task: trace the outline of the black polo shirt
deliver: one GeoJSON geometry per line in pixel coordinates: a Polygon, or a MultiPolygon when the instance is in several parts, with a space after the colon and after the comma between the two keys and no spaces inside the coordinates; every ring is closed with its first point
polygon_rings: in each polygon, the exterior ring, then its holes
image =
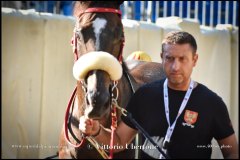
{"type": "MultiPolygon", "coordinates": [[[[168,153],[171,158],[211,158],[212,148],[217,146],[210,145],[213,138],[219,140],[227,137],[233,134],[234,132],[225,103],[223,102],[222,98],[202,84],[198,83],[197,87],[193,89],[191,96],[184,110],[178,119],[168,147],[168,153]]],[[[165,79],[147,84],[138,89],[131,99],[128,104],[127,109],[132,115],[133,117],[150,135],[160,146],[162,141],[165,136],[168,126],[165,112],[163,94],[163,84],[165,79]]],[[[170,117],[170,123],[172,124],[175,119],[183,99],[185,95],[186,91],[179,91],[168,88],[170,117]]],[[[141,158],[158,158],[159,153],[147,140],[143,139],[144,145],[140,146],[142,149],[141,158]]],[[[135,127],[126,117],[122,116],[122,121],[132,128],[136,129],[135,127]]]]}

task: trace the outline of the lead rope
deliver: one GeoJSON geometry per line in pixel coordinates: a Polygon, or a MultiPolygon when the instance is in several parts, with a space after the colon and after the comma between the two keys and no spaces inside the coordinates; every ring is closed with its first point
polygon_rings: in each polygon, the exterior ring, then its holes
{"type": "Polygon", "coordinates": [[[68,106],[66,110],[65,117],[64,126],[65,138],[69,144],[76,148],[78,148],[82,146],[85,142],[85,139],[83,138],[80,144],[75,144],[71,143],[69,137],[68,133],[68,129],[67,125],[68,125],[69,112],[74,99],[76,95],[76,92],[77,88],[76,86],[72,94],[72,95],[68,104],[68,106]]]}
{"type": "Polygon", "coordinates": [[[113,159],[114,145],[114,137],[117,126],[117,116],[116,107],[113,102],[117,102],[118,96],[119,95],[117,86],[118,82],[119,81],[114,81],[114,84],[112,88],[112,97],[111,112],[112,119],[111,130],[110,148],[109,150],[110,154],[109,155],[109,159],[113,159]],[[114,97],[113,92],[115,88],[116,92],[116,97],[114,97]]]}
{"type": "Polygon", "coordinates": [[[111,106],[113,107],[112,110],[112,118],[111,133],[110,148],[109,153],[110,151],[109,158],[109,159],[113,159],[114,145],[114,136],[117,126],[117,119],[116,112],[116,108],[115,106],[111,106]]]}
{"type": "Polygon", "coordinates": [[[102,150],[102,146],[101,148],[99,144],[92,136],[86,136],[85,138],[91,143],[101,156],[105,159],[110,159],[105,150],[103,148],[102,150]]]}

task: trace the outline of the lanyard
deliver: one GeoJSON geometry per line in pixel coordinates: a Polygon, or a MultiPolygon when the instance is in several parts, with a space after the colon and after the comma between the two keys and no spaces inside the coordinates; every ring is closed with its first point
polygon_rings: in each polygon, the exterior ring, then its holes
{"type": "MultiPolygon", "coordinates": [[[[163,149],[166,154],[166,146],[170,141],[170,139],[174,130],[177,120],[183,111],[186,106],[187,103],[191,94],[192,90],[193,90],[194,82],[195,81],[191,80],[189,87],[186,93],[181,105],[175,120],[172,124],[171,126],[170,124],[169,109],[169,105],[168,88],[167,86],[168,80],[167,78],[164,83],[164,90],[163,88],[164,94],[164,99],[165,113],[167,120],[168,124],[168,128],[165,138],[164,137],[163,148],[163,149]]],[[[161,154],[160,158],[163,158],[161,154]]]]}

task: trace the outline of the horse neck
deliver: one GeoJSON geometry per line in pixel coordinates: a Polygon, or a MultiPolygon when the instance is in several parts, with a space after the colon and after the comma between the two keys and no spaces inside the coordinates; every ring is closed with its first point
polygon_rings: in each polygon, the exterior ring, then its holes
{"type": "Polygon", "coordinates": [[[131,88],[130,83],[128,79],[126,74],[123,74],[122,78],[120,80],[118,85],[119,93],[119,98],[118,102],[120,107],[125,108],[133,93],[131,88]]]}

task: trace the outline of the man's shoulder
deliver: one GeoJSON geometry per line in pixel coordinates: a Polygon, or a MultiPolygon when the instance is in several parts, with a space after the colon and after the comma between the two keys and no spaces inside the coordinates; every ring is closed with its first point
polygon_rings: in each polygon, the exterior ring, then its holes
{"type": "Polygon", "coordinates": [[[159,79],[161,80],[152,81],[154,82],[147,83],[140,87],[139,89],[143,89],[154,88],[156,89],[163,88],[163,84],[165,79],[159,79]]]}
{"type": "Polygon", "coordinates": [[[198,85],[196,89],[199,91],[197,92],[199,92],[203,95],[204,95],[209,98],[213,99],[217,99],[215,98],[220,99],[222,98],[215,92],[209,88],[205,85],[201,83],[198,83],[198,85]]]}
{"type": "Polygon", "coordinates": [[[150,95],[154,94],[158,94],[161,93],[162,89],[163,91],[163,85],[164,79],[160,79],[162,80],[158,80],[151,82],[147,83],[143,85],[137,89],[134,95],[136,96],[136,95],[140,96],[143,95],[145,96],[149,94],[150,95]]]}

